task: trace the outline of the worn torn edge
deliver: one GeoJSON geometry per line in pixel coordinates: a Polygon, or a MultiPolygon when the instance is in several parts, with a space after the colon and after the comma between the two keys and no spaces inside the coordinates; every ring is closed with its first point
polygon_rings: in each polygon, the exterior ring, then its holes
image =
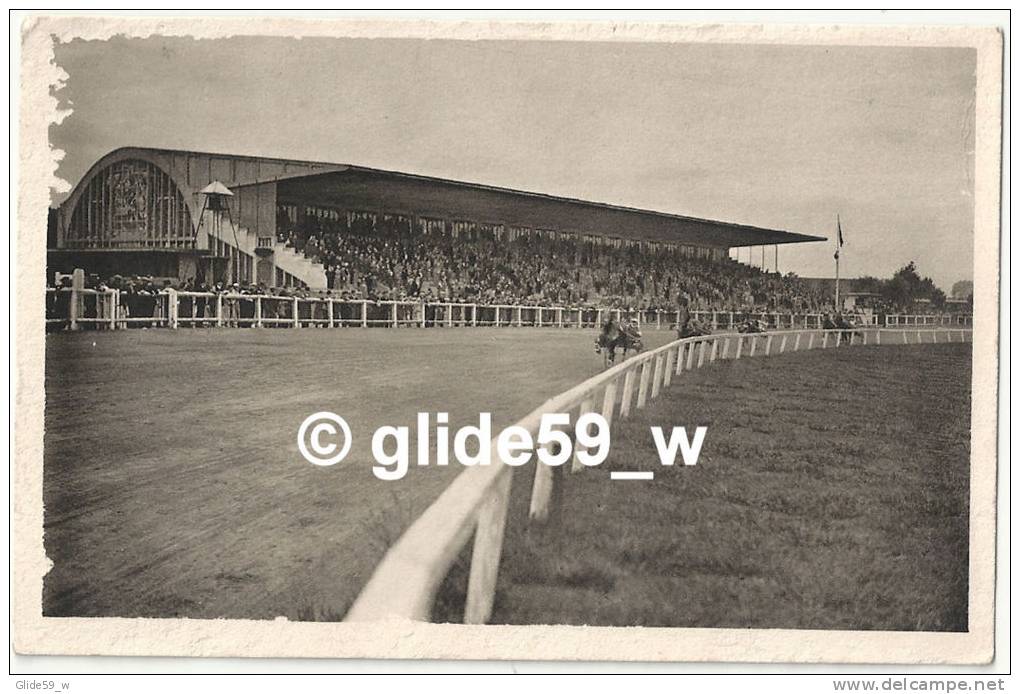
{"type": "Polygon", "coordinates": [[[994,622],[996,445],[1002,36],[998,30],[986,27],[727,25],[654,24],[615,22],[388,21],[359,19],[56,17],[31,16],[24,21],[21,34],[17,264],[16,425],[14,479],[13,614],[15,651],[21,653],[208,656],[582,660],[704,662],[711,661],[831,663],[987,663],[993,658],[994,622]],[[42,578],[50,566],[42,545],[42,444],[44,388],[45,215],[51,189],[69,185],[54,176],[62,153],[49,149],[49,126],[67,117],[54,92],[68,76],[54,62],[53,41],[105,40],[118,35],[141,37],[160,35],[210,39],[241,35],[308,37],[683,42],[895,46],[954,46],[975,48],[977,55],[975,134],[974,324],[972,402],[969,632],[963,633],[544,626],[475,626],[405,622],[349,623],[293,623],[286,621],[90,618],[46,618],[41,616],[42,578]]]}

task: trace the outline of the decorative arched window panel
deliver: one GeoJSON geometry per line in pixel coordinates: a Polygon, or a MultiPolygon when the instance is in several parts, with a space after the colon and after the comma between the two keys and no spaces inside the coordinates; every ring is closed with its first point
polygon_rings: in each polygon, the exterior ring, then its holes
{"type": "Polygon", "coordinates": [[[152,163],[140,160],[130,159],[117,162],[97,172],[90,180],[76,203],[64,236],[64,245],[69,248],[194,248],[196,236],[188,207],[178,187],[164,171],[152,163]]]}

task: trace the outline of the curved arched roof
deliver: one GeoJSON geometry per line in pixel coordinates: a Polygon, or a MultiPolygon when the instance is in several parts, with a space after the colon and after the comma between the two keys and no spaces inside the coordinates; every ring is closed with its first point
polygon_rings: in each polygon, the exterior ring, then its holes
{"type": "Polygon", "coordinates": [[[125,147],[110,152],[93,165],[61,206],[68,218],[81,192],[95,173],[124,158],[148,161],[164,170],[179,187],[194,215],[200,212],[199,190],[216,180],[231,188],[283,182],[278,188],[309,203],[322,198],[336,205],[354,202],[365,205],[372,203],[373,197],[413,213],[494,216],[505,217],[483,221],[501,221],[615,236],[731,247],[822,241],[823,237],[533,192],[347,164],[153,148],[125,147]]]}

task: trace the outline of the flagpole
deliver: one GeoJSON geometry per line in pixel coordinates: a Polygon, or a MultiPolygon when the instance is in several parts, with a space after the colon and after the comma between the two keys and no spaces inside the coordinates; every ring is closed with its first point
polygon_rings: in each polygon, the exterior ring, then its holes
{"type": "Polygon", "coordinates": [[[837,228],[836,243],[835,264],[835,309],[837,313],[841,313],[840,308],[839,297],[840,293],[839,288],[839,271],[840,249],[840,242],[841,230],[839,220],[839,216],[837,213],[837,228]]]}
{"type": "Polygon", "coordinates": [[[837,250],[835,258],[836,273],[835,276],[835,303],[836,311],[840,313],[840,306],[839,302],[840,292],[839,257],[839,251],[837,250]]]}

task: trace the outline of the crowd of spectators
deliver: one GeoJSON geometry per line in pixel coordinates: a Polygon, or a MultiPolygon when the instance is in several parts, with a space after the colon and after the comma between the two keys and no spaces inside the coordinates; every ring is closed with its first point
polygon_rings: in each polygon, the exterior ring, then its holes
{"type": "MultiPolygon", "coordinates": [[[[350,216],[304,216],[294,224],[285,216],[278,220],[279,239],[310,259],[323,264],[331,297],[339,299],[399,300],[533,306],[596,307],[673,310],[681,303],[692,311],[815,313],[833,310],[831,297],[791,275],[772,274],[727,258],[699,256],[678,246],[603,243],[549,232],[505,233],[465,223],[454,229],[441,221],[429,228],[414,228],[407,217],[365,214],[350,216]]],[[[169,279],[115,276],[106,280],[88,277],[88,287],[120,291],[120,303],[133,315],[151,315],[159,293],[172,286],[169,279]]],[[[248,284],[212,285],[191,279],[173,288],[186,291],[285,296],[318,296],[323,294],[300,289],[248,284]]]]}
{"type": "Polygon", "coordinates": [[[490,304],[672,308],[682,301],[692,310],[817,312],[832,307],[829,299],[793,277],[770,273],[727,259],[696,258],[672,246],[609,245],[570,237],[533,233],[511,239],[473,228],[460,233],[414,230],[406,218],[374,216],[363,219],[304,217],[299,224],[279,224],[280,239],[310,259],[323,263],[329,287],[345,295],[379,300],[412,299],[490,304]]]}

